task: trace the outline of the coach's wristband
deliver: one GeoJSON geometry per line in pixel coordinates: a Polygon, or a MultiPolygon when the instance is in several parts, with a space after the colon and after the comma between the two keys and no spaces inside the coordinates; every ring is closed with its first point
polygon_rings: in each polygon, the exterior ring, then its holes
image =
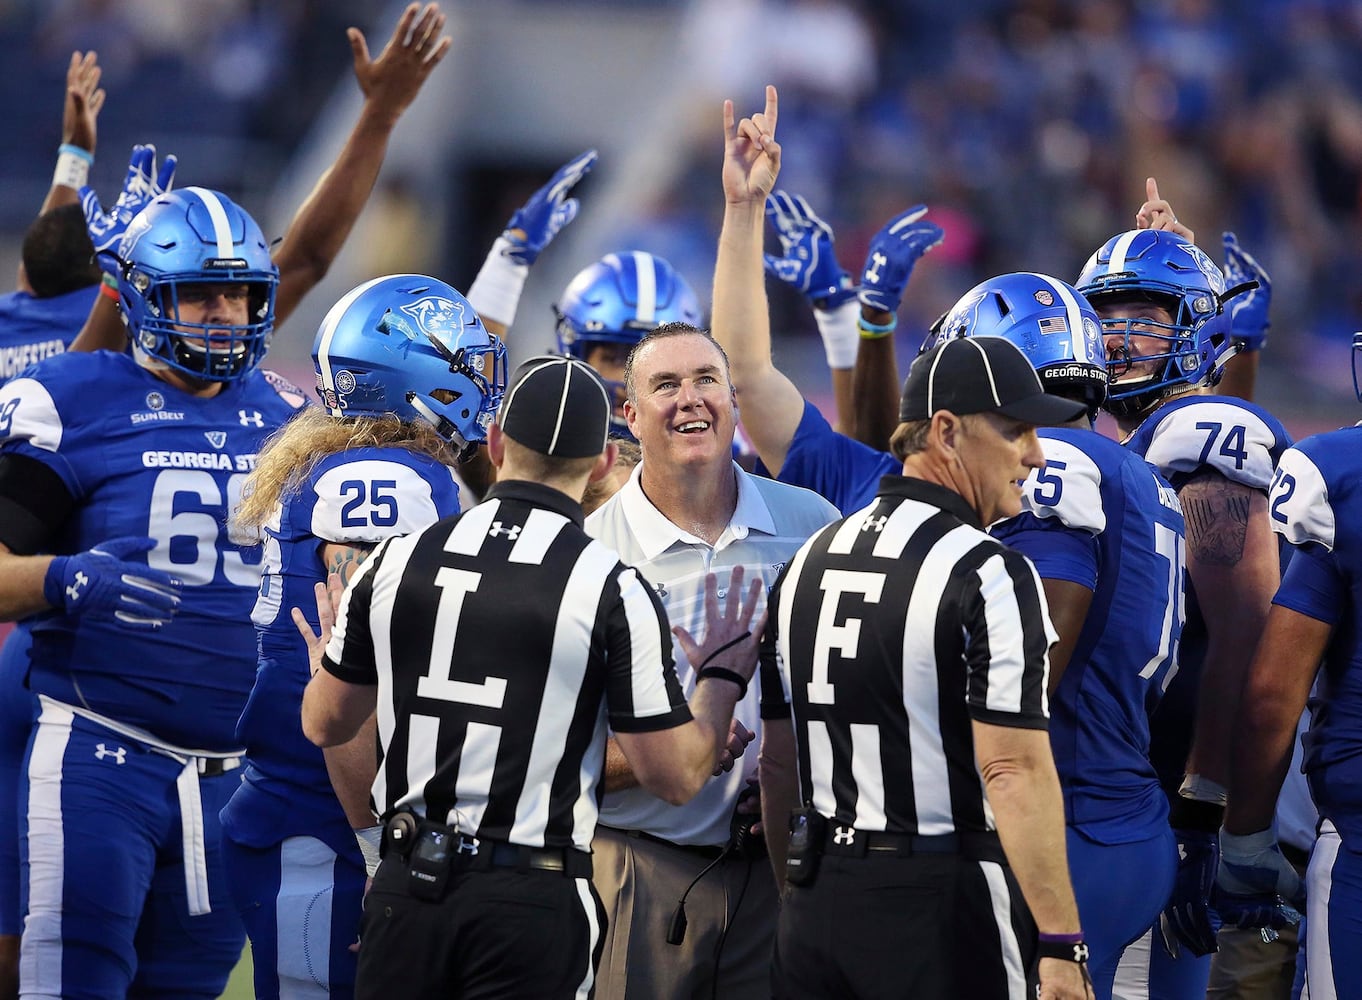
{"type": "Polygon", "coordinates": [[[1051,958],[1085,965],[1089,957],[1089,951],[1081,932],[1073,934],[1038,934],[1037,954],[1039,958],[1051,958]]]}
{"type": "Polygon", "coordinates": [[[93,162],[93,154],[83,148],[70,144],[64,143],[59,146],[57,162],[52,181],[52,186],[65,186],[78,190],[87,184],[90,168],[93,162]]]}
{"type": "Polygon", "coordinates": [[[747,695],[748,683],[740,674],[726,668],[715,666],[702,668],[698,676],[700,680],[712,678],[731,682],[737,685],[739,689],[738,701],[740,701],[747,695]]]}

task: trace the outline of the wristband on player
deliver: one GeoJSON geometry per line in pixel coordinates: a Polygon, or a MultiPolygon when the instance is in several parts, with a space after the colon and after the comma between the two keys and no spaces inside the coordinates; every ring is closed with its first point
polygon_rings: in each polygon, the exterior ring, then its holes
{"type": "Polygon", "coordinates": [[[1225,806],[1228,797],[1226,788],[1213,780],[1198,774],[1185,774],[1184,779],[1179,789],[1179,794],[1182,798],[1225,806]]]}
{"type": "Polygon", "coordinates": [[[53,186],[65,186],[78,190],[87,183],[90,168],[93,163],[93,154],[81,147],[63,142],[59,147],[57,162],[52,181],[53,186]]]}
{"type": "Polygon", "coordinates": [[[892,334],[897,325],[897,316],[891,316],[890,322],[886,324],[876,324],[869,321],[862,315],[858,321],[858,328],[861,338],[871,340],[883,338],[892,334]]]}
{"type": "Polygon", "coordinates": [[[107,272],[102,274],[100,289],[100,294],[116,303],[120,303],[120,297],[117,278],[107,272]]]}
{"type": "Polygon", "coordinates": [[[529,271],[529,265],[519,262],[509,255],[515,245],[506,237],[498,237],[466,295],[467,299],[482,319],[503,324],[508,328],[512,325],[529,271]]]}
{"type": "Polygon", "coordinates": [[[376,873],[380,860],[380,846],[383,829],[383,825],[376,825],[368,828],[354,829],[353,832],[362,855],[367,876],[372,878],[376,873]]]}
{"type": "Polygon", "coordinates": [[[824,346],[827,363],[830,369],[847,369],[854,368],[859,345],[856,317],[859,313],[860,305],[854,296],[831,308],[815,308],[814,317],[824,346]]]}

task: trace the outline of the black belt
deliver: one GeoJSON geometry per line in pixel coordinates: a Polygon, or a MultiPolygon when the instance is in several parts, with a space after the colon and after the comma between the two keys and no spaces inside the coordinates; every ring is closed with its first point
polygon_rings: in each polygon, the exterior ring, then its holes
{"type": "MultiPolygon", "coordinates": [[[[413,838],[419,829],[434,828],[449,836],[450,868],[456,872],[481,872],[495,868],[549,871],[575,878],[590,878],[593,873],[592,859],[589,853],[572,848],[536,847],[467,836],[442,825],[416,819],[408,814],[401,814],[411,820],[411,827],[404,836],[402,847],[395,849],[399,860],[407,864],[413,838]]],[[[390,832],[399,818],[395,817],[387,822],[381,852],[386,858],[390,846],[394,846],[390,832]]]]}
{"type": "Polygon", "coordinates": [[[728,852],[728,846],[698,845],[680,844],[640,830],[628,830],[609,827],[606,828],[630,838],[639,839],[658,844],[679,851],[695,855],[706,860],[715,860],[728,852]]]}
{"type": "Polygon", "coordinates": [[[958,855],[974,860],[987,860],[1001,862],[1005,860],[997,834],[990,832],[966,832],[938,835],[926,835],[858,830],[852,827],[829,822],[825,830],[823,854],[856,857],[906,857],[925,854],[958,855]]]}
{"type": "Polygon", "coordinates": [[[213,777],[220,776],[230,771],[238,769],[242,763],[242,758],[238,756],[225,758],[211,757],[197,757],[197,769],[200,777],[213,777]]]}

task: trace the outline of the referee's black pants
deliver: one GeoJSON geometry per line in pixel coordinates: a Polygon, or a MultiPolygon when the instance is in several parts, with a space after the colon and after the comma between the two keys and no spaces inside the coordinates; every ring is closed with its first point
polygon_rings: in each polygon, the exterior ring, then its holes
{"type": "Polygon", "coordinates": [[[446,1000],[570,998],[590,994],[603,943],[604,911],[589,879],[552,871],[501,867],[480,871],[454,872],[444,897],[436,902],[410,896],[408,864],[394,854],[384,859],[365,898],[355,995],[356,1000],[446,1000]]]}
{"type": "Polygon", "coordinates": [[[771,991],[776,998],[913,998],[917,1000],[987,1000],[1034,995],[1034,924],[1009,867],[992,861],[973,861],[954,854],[922,854],[903,857],[823,855],[813,883],[790,887],[780,913],[771,991]]]}

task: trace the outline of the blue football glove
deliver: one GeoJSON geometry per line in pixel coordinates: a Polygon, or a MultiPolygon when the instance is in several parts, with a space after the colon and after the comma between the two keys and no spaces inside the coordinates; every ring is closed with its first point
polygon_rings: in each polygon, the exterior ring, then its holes
{"type": "Polygon", "coordinates": [[[863,305],[890,313],[896,313],[916,262],[924,254],[942,242],[945,233],[941,227],[922,218],[928,210],[925,205],[917,205],[893,218],[872,238],[861,278],[859,300],[863,305]]]}
{"type": "Polygon", "coordinates": [[[1160,917],[1160,926],[1164,947],[1170,956],[1177,959],[1183,946],[1194,955],[1203,956],[1217,951],[1216,940],[1221,921],[1211,904],[1211,895],[1215,882],[1220,852],[1216,834],[1210,831],[1175,829],[1179,859],[1173,891],[1160,917]]]}
{"type": "Polygon", "coordinates": [[[96,259],[101,269],[115,278],[119,276],[120,263],[117,257],[118,245],[132,219],[149,203],[172,188],[177,159],[173,154],[166,156],[157,172],[155,146],[149,144],[134,146],[122,190],[112,209],[106,214],[95,191],[89,186],[81,187],[79,194],[89,234],[96,251],[96,259]]]}
{"type": "Polygon", "coordinates": [[[1212,903],[1224,925],[1244,929],[1258,929],[1265,944],[1277,940],[1282,929],[1299,925],[1303,915],[1281,896],[1275,893],[1248,894],[1228,893],[1217,885],[1212,894],[1212,903]]]}
{"type": "Polygon", "coordinates": [[[834,238],[832,228],[815,213],[803,197],[778,190],[767,196],[765,214],[777,232],[782,248],[782,256],[764,255],[766,272],[800,292],[818,309],[832,310],[856,295],[851,276],[837,261],[833,247],[834,238]]]}
{"type": "Polygon", "coordinates": [[[129,557],[152,550],[157,543],[149,537],[121,537],[102,543],[86,552],[53,558],[45,576],[42,592],[48,603],[70,614],[96,620],[114,621],[127,628],[138,630],[156,630],[170,620],[180,604],[179,581],[167,573],[130,561],[129,557]]]}
{"type": "Polygon", "coordinates": [[[580,206],[577,199],[567,197],[572,189],[593,167],[598,157],[596,150],[588,150],[561,167],[544,186],[537,190],[524,205],[513,214],[502,235],[512,245],[504,253],[521,265],[533,265],[539,255],[549,244],[560,230],[576,217],[580,206]]]}
{"type": "Polygon", "coordinates": [[[1235,296],[1226,303],[1231,329],[1231,340],[1247,351],[1261,350],[1265,346],[1266,336],[1270,326],[1269,309],[1271,298],[1271,279],[1258,261],[1240,246],[1234,233],[1226,231],[1223,235],[1225,259],[1224,271],[1228,288],[1257,280],[1258,287],[1235,296]]]}

